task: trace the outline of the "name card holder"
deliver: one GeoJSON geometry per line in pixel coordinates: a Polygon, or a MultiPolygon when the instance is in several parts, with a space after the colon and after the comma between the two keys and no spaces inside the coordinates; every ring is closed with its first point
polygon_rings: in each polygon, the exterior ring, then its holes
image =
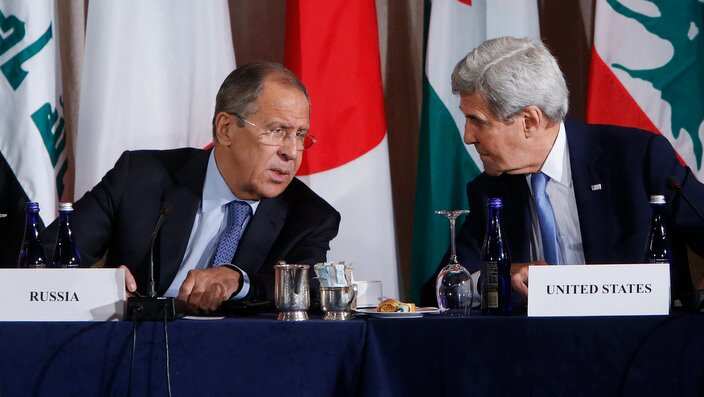
{"type": "Polygon", "coordinates": [[[529,266],[528,316],[612,316],[635,315],[669,315],[670,299],[670,281],[669,264],[658,264],[590,265],[561,265],[529,266]]]}
{"type": "Polygon", "coordinates": [[[83,269],[0,269],[0,321],[102,321],[123,318],[126,297],[125,286],[125,273],[123,269],[91,268],[83,269]]]}

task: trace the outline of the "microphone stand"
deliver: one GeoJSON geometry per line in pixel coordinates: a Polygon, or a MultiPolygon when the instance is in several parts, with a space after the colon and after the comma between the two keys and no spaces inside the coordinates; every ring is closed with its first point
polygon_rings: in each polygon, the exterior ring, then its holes
{"type": "Polygon", "coordinates": [[[169,205],[163,205],[160,211],[160,214],[151,237],[149,256],[149,265],[147,274],[148,278],[148,287],[147,296],[134,296],[127,299],[126,318],[133,321],[172,321],[176,318],[175,299],[171,297],[158,297],[156,292],[155,281],[154,246],[159,232],[170,210],[169,205]]]}
{"type": "MultiPolygon", "coordinates": [[[[704,222],[704,216],[697,206],[694,205],[689,199],[686,193],[684,192],[682,187],[675,177],[671,176],[667,178],[667,187],[681,197],[686,203],[694,212],[700,220],[700,221],[704,222]]],[[[693,292],[695,293],[694,300],[695,311],[704,312],[704,289],[697,289],[693,292]]]]}

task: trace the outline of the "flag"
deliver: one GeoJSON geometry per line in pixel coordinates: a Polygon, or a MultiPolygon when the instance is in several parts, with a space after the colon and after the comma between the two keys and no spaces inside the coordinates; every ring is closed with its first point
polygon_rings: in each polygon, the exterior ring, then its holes
{"type": "MultiPolygon", "coordinates": [[[[55,4],[53,0],[24,1],[14,0],[0,0],[0,152],[28,199],[39,203],[43,222],[47,224],[55,219],[58,199],[63,192],[63,179],[68,167],[66,156],[61,82],[55,4]]],[[[9,186],[15,186],[14,181],[6,181],[0,194],[10,194],[9,186]]],[[[17,215],[18,208],[9,208],[8,218],[25,215],[21,212],[17,215]]]]}
{"type": "Polygon", "coordinates": [[[465,185],[482,171],[482,163],[474,147],[465,145],[463,141],[465,118],[459,108],[459,97],[451,93],[451,74],[457,62],[473,49],[488,39],[504,36],[540,38],[537,3],[533,0],[436,0],[431,2],[423,81],[423,96],[414,218],[412,253],[411,295],[414,300],[419,300],[421,287],[434,273],[449,245],[449,224],[446,218],[433,214],[436,210],[469,208],[465,185]]]}
{"type": "Polygon", "coordinates": [[[587,108],[587,123],[609,124],[638,128],[661,134],[669,140],[677,152],[700,180],[704,180],[704,170],[702,166],[702,140],[704,129],[704,2],[697,0],[666,1],[662,0],[626,4],[615,0],[600,0],[596,2],[594,40],[590,69],[587,108]]]}
{"type": "Polygon", "coordinates": [[[398,296],[397,263],[388,153],[375,5],[374,0],[303,0],[287,2],[285,64],[301,78],[309,91],[311,102],[311,132],[319,141],[310,149],[305,151],[299,177],[338,210],[342,217],[338,236],[332,243],[328,258],[350,262],[353,267],[356,280],[382,280],[384,296],[398,296]]]}
{"type": "Polygon", "coordinates": [[[223,0],[200,2],[189,1],[153,0],[148,1],[127,0],[123,1],[90,1],[87,14],[85,53],[81,74],[81,86],[76,149],[75,198],[79,197],[95,185],[112,166],[124,150],[145,149],[165,149],[188,146],[202,147],[212,141],[211,123],[217,91],[224,78],[234,69],[235,63],[227,1],[223,0]]]}

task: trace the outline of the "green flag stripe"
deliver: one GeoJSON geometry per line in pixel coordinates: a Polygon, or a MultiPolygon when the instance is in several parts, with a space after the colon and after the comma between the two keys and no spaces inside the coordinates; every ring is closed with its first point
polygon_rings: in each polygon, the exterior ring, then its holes
{"type": "Polygon", "coordinates": [[[418,301],[421,287],[435,271],[449,244],[449,230],[448,221],[433,212],[439,209],[459,209],[468,207],[465,187],[467,182],[481,172],[467,152],[453,118],[424,75],[424,95],[419,142],[419,152],[413,234],[411,280],[411,296],[414,301],[418,301]]]}

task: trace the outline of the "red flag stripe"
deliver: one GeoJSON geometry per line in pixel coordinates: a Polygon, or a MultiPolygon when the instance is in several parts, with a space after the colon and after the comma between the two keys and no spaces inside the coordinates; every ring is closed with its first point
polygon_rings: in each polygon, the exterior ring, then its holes
{"type": "Polygon", "coordinates": [[[593,47],[590,68],[586,119],[588,123],[597,124],[608,124],[641,129],[656,133],[660,133],[657,128],[604,61],[593,47]]]}

